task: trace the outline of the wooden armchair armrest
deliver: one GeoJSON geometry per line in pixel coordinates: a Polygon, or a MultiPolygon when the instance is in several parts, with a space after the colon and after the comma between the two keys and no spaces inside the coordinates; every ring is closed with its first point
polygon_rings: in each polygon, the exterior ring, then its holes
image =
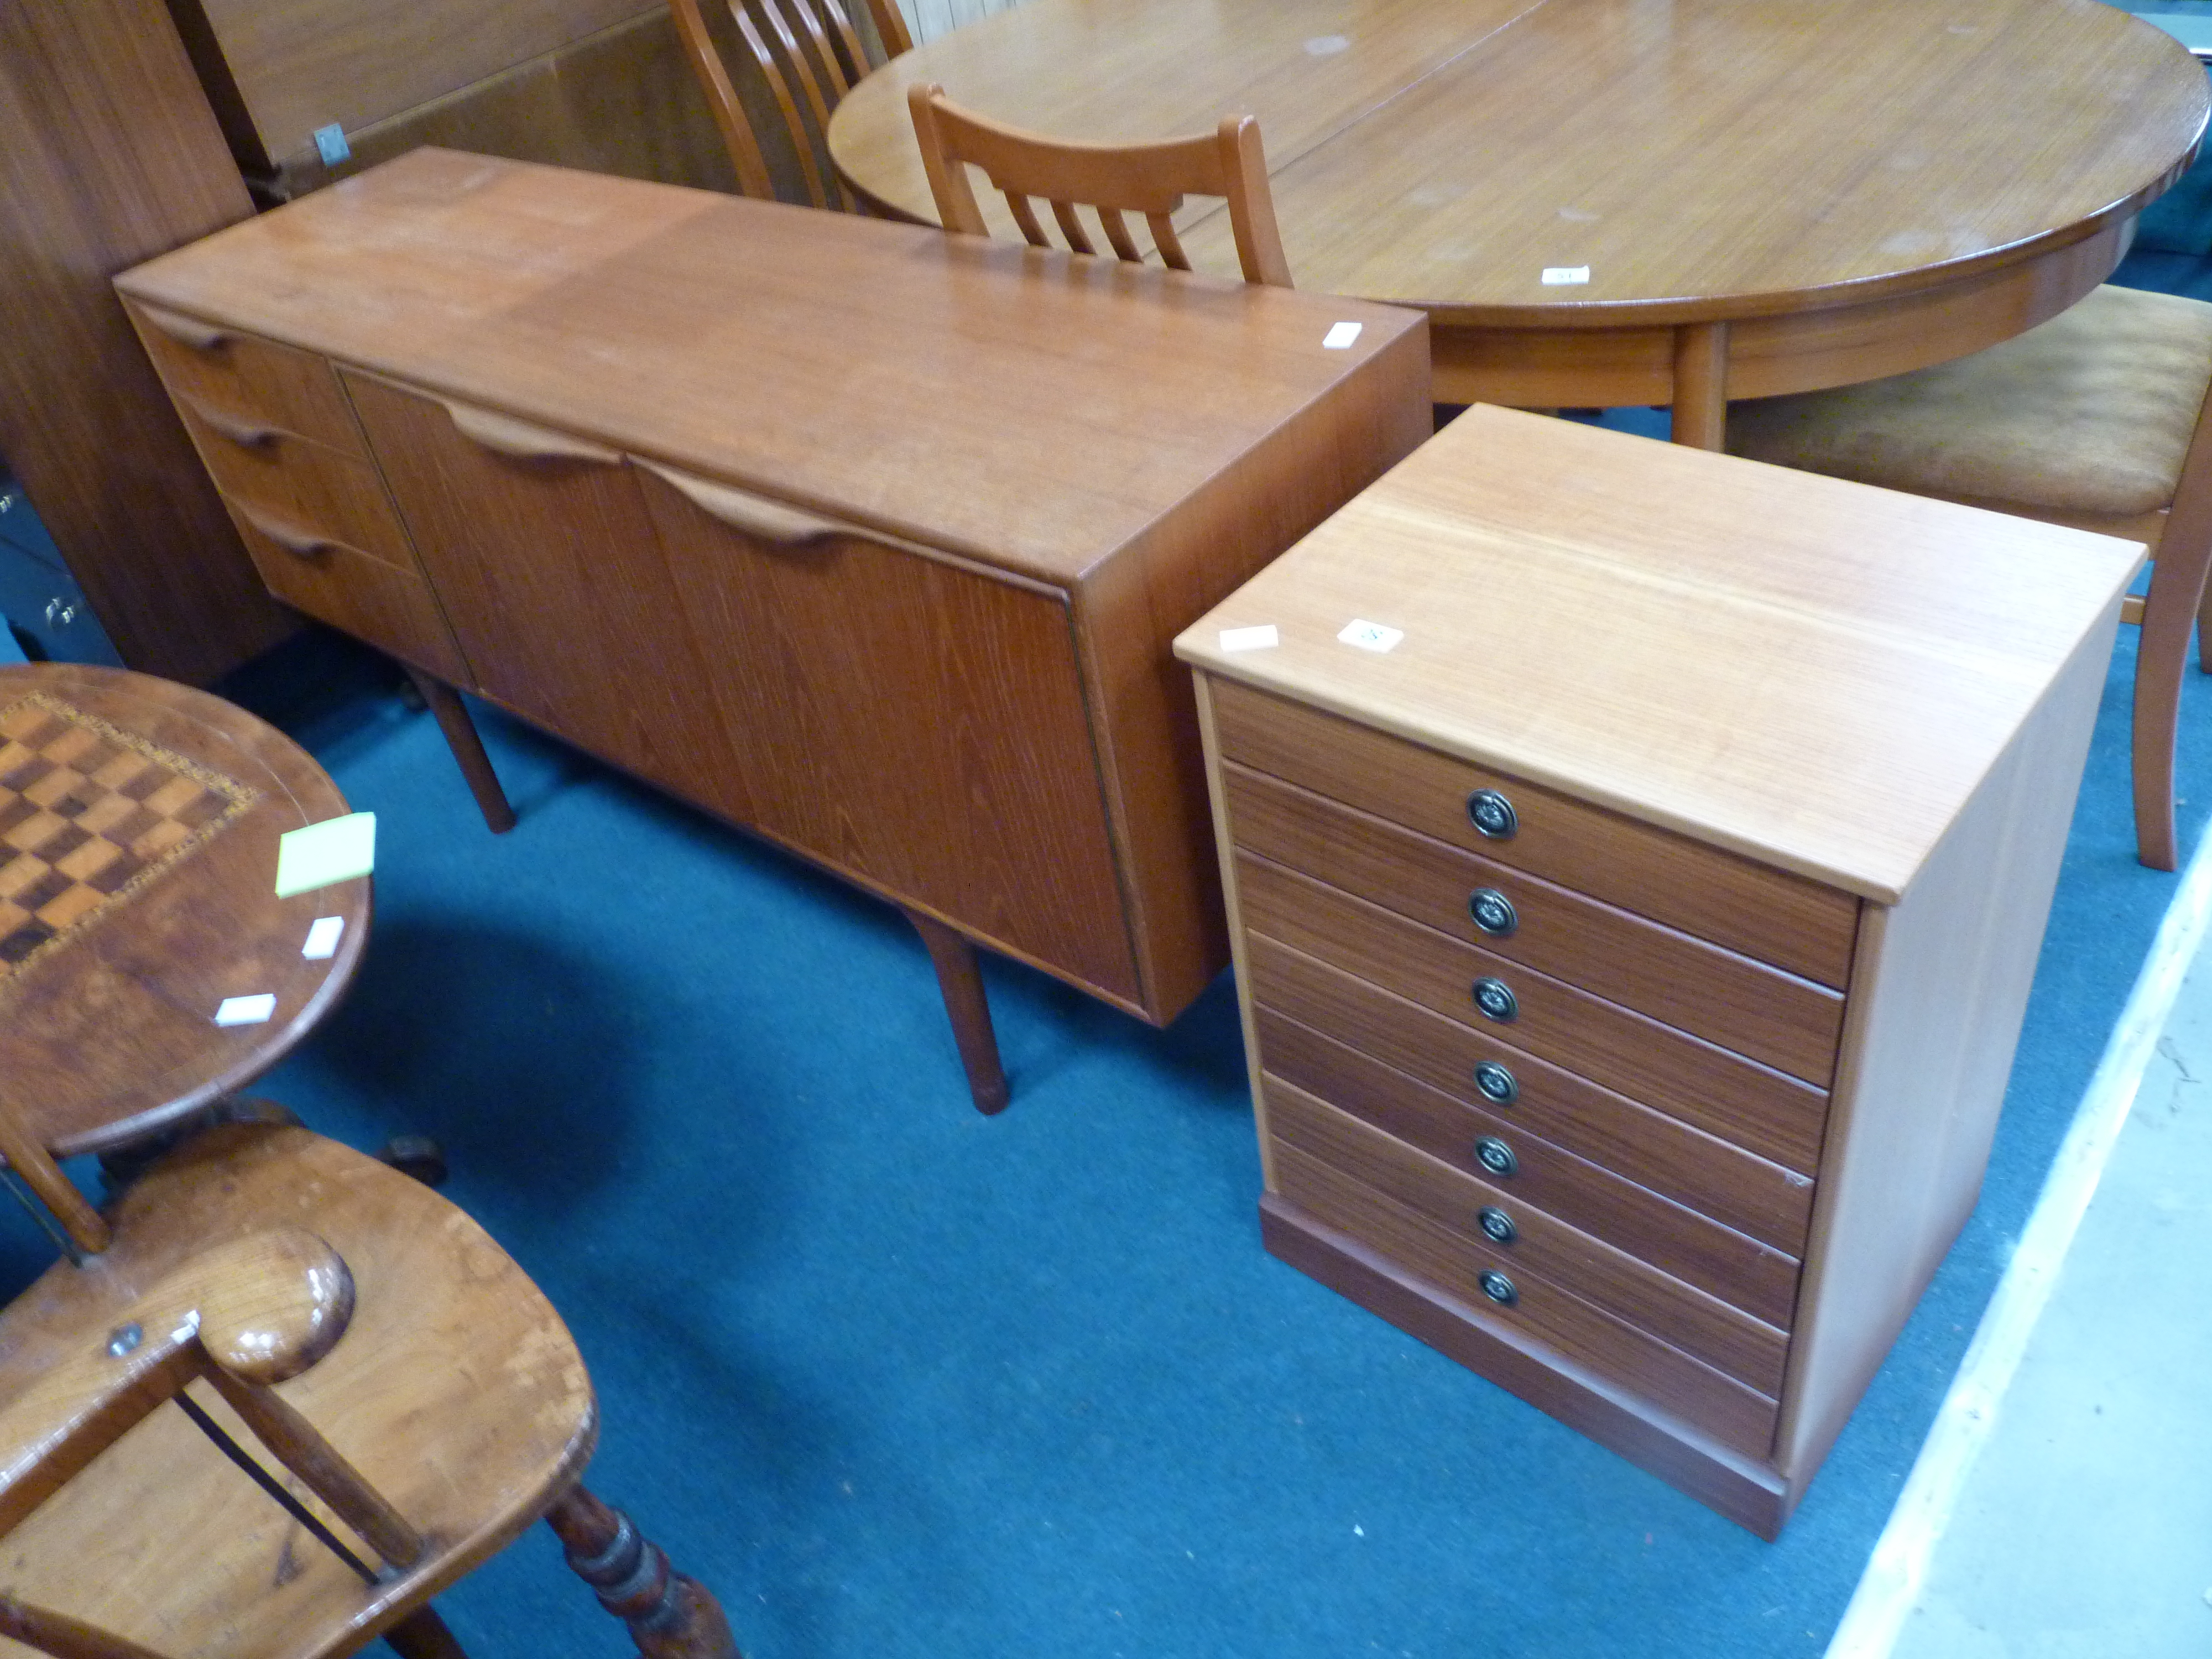
{"type": "MultiPolygon", "coordinates": [[[[228,1400],[236,1393],[270,1398],[267,1385],[298,1374],[325,1355],[347,1328],[355,1303],[352,1278],[343,1260],[319,1237],[287,1226],[244,1238],[195,1256],[132,1305],[110,1330],[86,1333],[82,1350],[63,1359],[0,1409],[0,1536],[3,1536],[123,1434],[198,1377],[208,1376],[228,1400]]],[[[259,1435],[263,1429],[250,1413],[243,1413],[259,1435]]],[[[283,1447],[270,1448],[288,1462],[283,1447]]]]}

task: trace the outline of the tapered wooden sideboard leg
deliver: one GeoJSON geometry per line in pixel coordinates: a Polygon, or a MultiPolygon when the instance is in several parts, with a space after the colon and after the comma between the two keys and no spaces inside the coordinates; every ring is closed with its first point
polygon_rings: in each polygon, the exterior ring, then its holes
{"type": "Polygon", "coordinates": [[[994,1115],[1006,1107],[1010,1098],[974,945],[958,933],[930,917],[908,910],[903,912],[921,936],[932,957],[976,1109],[985,1115],[994,1115]]]}
{"type": "Polygon", "coordinates": [[[460,696],[450,686],[410,666],[404,670],[433,714],[492,834],[502,834],[514,827],[516,817],[460,696]]]}
{"type": "Polygon", "coordinates": [[[385,1632],[385,1641],[403,1659],[468,1659],[465,1650],[432,1607],[423,1606],[385,1632]]]}
{"type": "Polygon", "coordinates": [[[623,1620],[640,1654],[647,1659],[741,1659],[723,1613],[712,1594],[694,1580],[672,1571],[661,1549],[643,1539],[626,1516],[602,1502],[580,1484],[555,1503],[545,1517],[563,1544],[568,1565],[593,1588],[605,1610],[623,1620]]]}

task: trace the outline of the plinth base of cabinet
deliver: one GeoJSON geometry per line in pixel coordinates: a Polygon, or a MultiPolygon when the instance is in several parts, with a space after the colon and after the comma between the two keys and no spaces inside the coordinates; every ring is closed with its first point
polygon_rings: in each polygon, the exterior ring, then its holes
{"type": "Polygon", "coordinates": [[[1556,1353],[1392,1265],[1383,1258],[1273,1194],[1261,1198],[1261,1238],[1271,1254],[1762,1537],[1777,1538],[1802,1493],[1802,1483],[1787,1483],[1777,1472],[1735,1454],[1556,1353]]]}

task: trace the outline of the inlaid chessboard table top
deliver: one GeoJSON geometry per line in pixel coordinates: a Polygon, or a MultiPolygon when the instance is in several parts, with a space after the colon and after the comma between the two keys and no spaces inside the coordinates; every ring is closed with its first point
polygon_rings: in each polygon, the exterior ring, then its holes
{"type": "Polygon", "coordinates": [[[0,1096],[59,1155],[106,1150],[149,1133],[250,1081],[302,1039],[343,991],[365,944],[371,894],[366,877],[282,900],[273,891],[278,840],[285,832],[347,812],[344,799],[313,761],[276,729],[214,696],[147,677],[83,665],[0,666],[0,1096]],[[215,1014],[228,998],[274,995],[268,1020],[218,1026],[215,1014]],[[317,960],[302,955],[310,924],[325,916],[343,921],[335,954],[317,960]]]}

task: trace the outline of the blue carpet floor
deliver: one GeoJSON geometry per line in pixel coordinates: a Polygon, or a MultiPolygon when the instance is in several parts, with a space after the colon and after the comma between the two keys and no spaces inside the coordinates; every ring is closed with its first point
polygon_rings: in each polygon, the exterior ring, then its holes
{"type": "MultiPolygon", "coordinates": [[[[1227,977],[1172,1029],[1157,1033],[1022,969],[992,963],[990,984],[1016,1102],[996,1121],[970,1109],[925,954],[894,913],[493,715],[487,735],[523,817],[508,837],[486,836],[428,716],[407,711],[357,657],[320,641],[236,690],[289,725],[380,823],[376,919],[365,967],[343,1010],[264,1086],[325,1132],[367,1147],[402,1129],[440,1136],[454,1164],[448,1191],[510,1249],[565,1312],[596,1375],[606,1425],[592,1480],[720,1592],[753,1659],[1148,1656],[1741,1656],[1819,1652],[1851,1589],[2119,1007],[2174,882],[2133,862],[2124,757],[2131,634],[2117,658],[1984,1202],[1785,1536],[1765,1545],[1261,1253],[1254,1211],[1260,1182],[1227,977]]],[[[541,1528],[440,1603],[478,1659],[625,1651],[541,1528]]],[[[2212,790],[2212,740],[2192,682],[2180,765],[2185,792],[2212,790]]],[[[2183,807],[2192,846],[2205,813],[2183,807]]]]}

